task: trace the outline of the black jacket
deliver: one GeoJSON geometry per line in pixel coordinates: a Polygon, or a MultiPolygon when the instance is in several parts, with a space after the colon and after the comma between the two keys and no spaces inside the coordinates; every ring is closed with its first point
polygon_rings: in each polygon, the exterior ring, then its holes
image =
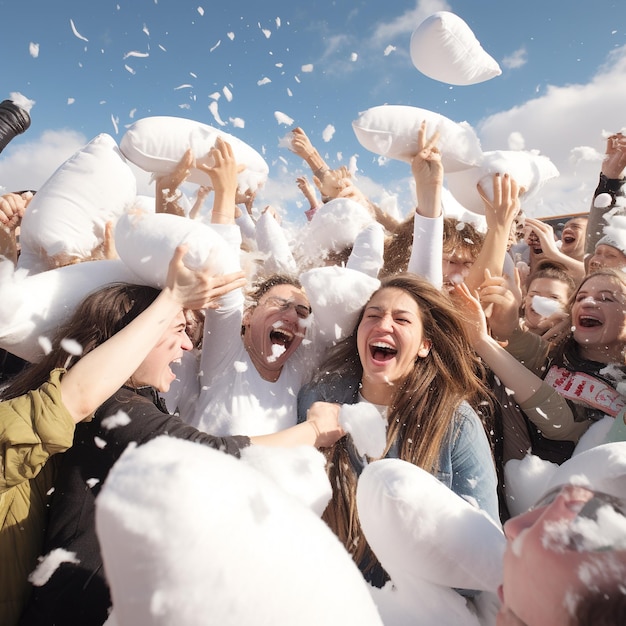
{"type": "Polygon", "coordinates": [[[161,399],[151,386],[136,390],[124,387],[97,409],[93,420],[77,425],[73,447],[65,453],[56,482],[44,548],[44,555],[59,547],[73,553],[77,563],[64,562],[56,570],[45,585],[33,588],[33,594],[20,622],[21,626],[48,624],[94,626],[106,622],[111,603],[108,585],[104,574],[100,549],[95,527],[95,499],[112,466],[130,443],[143,444],[161,434],[200,443],[239,457],[241,449],[249,445],[249,437],[214,437],[199,431],[181,421],[178,417],[168,414],[161,399]],[[118,425],[108,429],[101,424],[103,420],[121,412],[127,414],[130,419],[125,425],[118,425]]]}

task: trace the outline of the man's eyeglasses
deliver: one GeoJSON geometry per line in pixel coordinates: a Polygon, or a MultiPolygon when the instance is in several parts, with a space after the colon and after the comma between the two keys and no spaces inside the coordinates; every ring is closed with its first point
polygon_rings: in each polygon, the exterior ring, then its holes
{"type": "Polygon", "coordinates": [[[583,493],[584,502],[574,518],[569,522],[566,535],[562,535],[564,546],[571,550],[582,551],[604,551],[617,549],[622,550],[626,549],[626,500],[584,487],[569,485],[556,488],[545,495],[531,508],[535,509],[548,506],[561,494],[564,489],[572,488],[576,490],[576,500],[580,500],[583,493]]]}
{"type": "Polygon", "coordinates": [[[276,296],[269,296],[263,303],[263,305],[278,308],[282,312],[289,310],[289,308],[293,307],[299,319],[307,319],[311,313],[311,307],[306,305],[296,303],[292,300],[290,300],[276,296]]]}

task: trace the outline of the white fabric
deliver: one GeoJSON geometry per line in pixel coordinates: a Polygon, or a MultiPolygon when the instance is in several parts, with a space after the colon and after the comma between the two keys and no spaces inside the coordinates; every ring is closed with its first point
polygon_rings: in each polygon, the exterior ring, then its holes
{"type": "Polygon", "coordinates": [[[237,256],[212,226],[180,216],[163,213],[147,213],[140,210],[132,210],[125,214],[118,220],[115,230],[115,245],[120,259],[147,283],[160,288],[164,286],[169,264],[177,246],[183,244],[188,245],[188,250],[183,261],[190,269],[209,269],[216,275],[237,271],[239,267],[237,256]]]}
{"type": "Polygon", "coordinates": [[[318,208],[310,222],[305,225],[301,232],[302,254],[305,259],[318,259],[322,257],[328,252],[340,252],[348,246],[352,246],[358,233],[374,221],[374,216],[361,204],[351,199],[337,198],[324,204],[318,208]]]}
{"type": "Polygon", "coordinates": [[[30,203],[21,223],[20,239],[22,252],[17,265],[35,272],[54,268],[56,258],[63,263],[71,259],[89,257],[94,249],[103,242],[106,223],[117,219],[135,200],[137,190],[135,177],[113,138],[106,134],[100,134],[61,165],[41,187],[30,203]]]}
{"type": "MultiPolygon", "coordinates": [[[[214,127],[184,118],[160,116],[142,118],[130,126],[120,141],[120,149],[127,159],[145,171],[158,175],[170,174],[187,149],[191,148],[197,163],[213,165],[207,154],[213,148],[218,137],[230,144],[237,163],[246,167],[238,176],[239,187],[242,192],[248,189],[255,191],[266,182],[269,169],[263,157],[249,145],[236,137],[214,127]]],[[[210,177],[200,169],[193,168],[187,181],[203,185],[212,185],[210,177]]]]}
{"type": "Polygon", "coordinates": [[[442,258],[443,254],[443,228],[444,220],[443,216],[432,218],[422,216],[416,213],[414,217],[414,228],[412,249],[407,270],[422,277],[439,290],[443,284],[442,258]]]}
{"type": "Polygon", "coordinates": [[[426,122],[429,137],[436,131],[440,132],[439,145],[445,173],[457,172],[472,166],[478,166],[482,161],[482,153],[479,140],[471,126],[465,122],[456,123],[440,114],[416,107],[400,105],[384,105],[371,108],[361,113],[352,124],[356,136],[361,145],[372,152],[384,156],[408,162],[417,154],[417,144],[418,132],[422,122],[426,122]]]}
{"type": "Polygon", "coordinates": [[[259,252],[263,254],[265,258],[263,265],[263,275],[269,275],[275,273],[284,273],[290,275],[296,275],[298,270],[296,262],[294,258],[285,232],[279,223],[269,211],[265,211],[259,218],[256,224],[256,241],[259,252]]]}
{"type": "Polygon", "coordinates": [[[0,347],[30,362],[38,362],[45,353],[39,342],[40,336],[52,340],[60,326],[72,315],[77,305],[90,293],[110,283],[119,282],[127,282],[137,284],[146,284],[120,260],[102,260],[75,264],[28,276],[22,269],[13,273],[11,264],[7,262],[0,264],[0,347]]]}
{"type": "Polygon", "coordinates": [[[501,74],[501,70],[497,62],[484,50],[468,25],[459,16],[447,11],[439,11],[426,18],[412,33],[410,44],[410,53],[413,64],[420,72],[433,79],[453,85],[469,85],[487,81],[501,74]]]}
{"type": "MultiPolygon", "coordinates": [[[[382,623],[360,573],[335,536],[317,515],[269,478],[244,462],[212,449],[189,442],[163,437],[126,452],[112,469],[96,502],[96,525],[112,597],[117,625],[126,626],[141,624],[191,626],[210,624],[237,626],[244,624],[296,624],[306,626],[358,624],[378,626],[382,623]]],[[[290,462],[281,473],[300,473],[301,485],[307,474],[299,471],[296,463],[290,462]]]]}
{"type": "Polygon", "coordinates": [[[346,264],[346,268],[351,270],[358,271],[373,278],[376,278],[384,263],[384,251],[385,235],[383,226],[377,222],[373,222],[364,228],[355,238],[353,248],[346,264]]]}
{"type": "Polygon", "coordinates": [[[411,463],[397,459],[384,459],[367,464],[360,477],[357,488],[357,505],[363,531],[369,544],[396,587],[406,592],[418,591],[424,581],[443,586],[495,592],[502,581],[502,561],[506,541],[501,529],[487,514],[460,497],[433,476],[411,463]]]}
{"type": "Polygon", "coordinates": [[[350,333],[354,326],[360,310],[380,283],[375,279],[355,271],[337,267],[326,267],[312,269],[299,277],[313,309],[309,326],[302,329],[307,333],[302,343],[285,364],[277,381],[272,383],[263,379],[254,366],[243,344],[240,332],[243,316],[243,296],[240,290],[222,297],[222,306],[216,310],[207,310],[201,361],[201,392],[195,415],[180,415],[184,420],[201,430],[215,435],[258,435],[276,432],[295,424],[297,420],[297,393],[319,363],[326,346],[350,333]]]}
{"type": "Polygon", "coordinates": [[[484,159],[482,165],[461,171],[451,173],[447,172],[447,185],[449,190],[463,207],[480,215],[484,215],[485,211],[484,204],[476,188],[479,183],[489,199],[493,199],[493,185],[492,176],[496,173],[504,174],[508,173],[525,191],[521,198],[523,204],[534,196],[547,181],[558,176],[559,172],[556,167],[547,156],[540,155],[527,151],[491,151],[484,153],[484,159]]]}

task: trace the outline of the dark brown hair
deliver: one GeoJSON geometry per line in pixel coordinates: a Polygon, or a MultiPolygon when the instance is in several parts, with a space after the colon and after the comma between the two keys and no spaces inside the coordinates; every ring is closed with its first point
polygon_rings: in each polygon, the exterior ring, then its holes
{"type": "Polygon", "coordinates": [[[52,349],[42,360],[29,366],[14,378],[2,393],[2,399],[15,398],[41,386],[48,378],[53,369],[61,367],[68,369],[78,361],[81,357],[106,341],[127,325],[148,307],[158,297],[159,290],[145,286],[116,283],[103,288],[86,297],[76,309],[70,319],[58,331],[52,343],[52,349]],[[69,354],[62,346],[63,339],[72,339],[82,347],[81,355],[69,354]]]}

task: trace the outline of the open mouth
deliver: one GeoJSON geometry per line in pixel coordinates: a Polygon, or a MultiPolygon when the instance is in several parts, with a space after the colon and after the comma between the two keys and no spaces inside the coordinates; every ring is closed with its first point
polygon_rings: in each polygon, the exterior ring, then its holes
{"type": "Polygon", "coordinates": [[[295,336],[293,333],[283,328],[274,328],[270,333],[269,337],[272,344],[281,346],[287,350],[292,343],[295,336]]]}
{"type": "Polygon", "coordinates": [[[602,322],[595,317],[587,316],[580,316],[578,326],[585,328],[589,328],[602,326],[602,322]]]}
{"type": "Polygon", "coordinates": [[[377,361],[388,361],[394,358],[398,351],[388,344],[384,342],[376,342],[369,345],[369,349],[373,359],[377,361]]]}
{"type": "Polygon", "coordinates": [[[567,244],[571,244],[575,242],[576,240],[576,238],[572,236],[566,235],[567,236],[563,236],[562,239],[563,243],[567,244]]]}

